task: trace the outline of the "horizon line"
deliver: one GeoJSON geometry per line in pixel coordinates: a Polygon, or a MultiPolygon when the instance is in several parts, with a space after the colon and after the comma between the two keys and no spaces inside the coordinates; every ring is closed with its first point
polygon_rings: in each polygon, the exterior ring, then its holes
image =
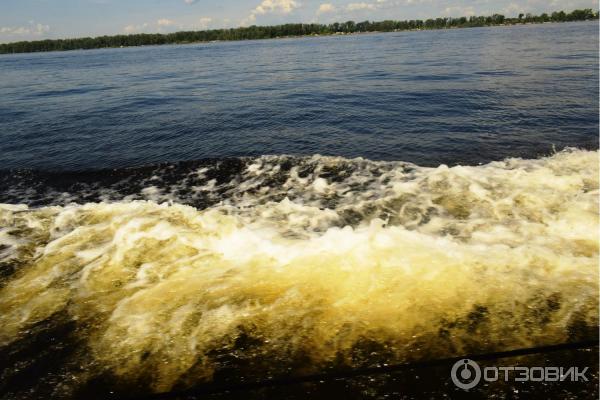
{"type": "MultiPolygon", "coordinates": [[[[569,22],[598,20],[600,12],[591,8],[575,9],[569,12],[563,10],[545,12],[535,15],[531,13],[520,13],[516,16],[508,17],[500,13],[454,17],[439,17],[423,19],[405,19],[367,20],[359,21],[349,20],[341,22],[322,23],[314,22],[309,23],[299,22],[292,22],[273,25],[254,25],[225,28],[219,28],[192,30],[184,30],[166,33],[157,32],[151,33],[145,32],[131,33],[108,34],[97,36],[88,36],[53,38],[34,40],[24,40],[0,43],[0,54],[57,51],[61,49],[22,51],[9,51],[11,47],[19,45],[38,45],[51,43],[55,44],[89,40],[96,41],[103,39],[123,39],[141,37],[167,38],[178,35],[191,34],[239,33],[255,30],[270,30],[287,27],[305,27],[322,28],[319,32],[314,31],[302,33],[262,37],[245,37],[226,39],[176,40],[166,43],[156,43],[101,45],[82,49],[133,47],[148,45],[158,45],[196,43],[223,41],[255,40],[291,37],[316,36],[327,36],[339,34],[347,34],[403,31],[430,30],[509,25],[569,22]],[[381,25],[398,24],[410,25],[410,27],[387,29],[356,29],[356,26],[381,25]],[[553,19],[555,15],[559,15],[562,19],[553,19]],[[574,19],[564,19],[570,16],[574,19]],[[577,12],[583,14],[573,15],[577,12]]],[[[63,49],[66,51],[75,49],[63,49]]]]}

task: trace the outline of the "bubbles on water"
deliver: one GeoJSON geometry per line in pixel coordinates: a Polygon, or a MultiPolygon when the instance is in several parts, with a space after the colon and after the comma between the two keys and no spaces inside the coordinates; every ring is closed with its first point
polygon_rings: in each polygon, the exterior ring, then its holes
{"type": "Polygon", "coordinates": [[[480,166],[422,168],[409,164],[322,157],[259,157],[222,165],[202,166],[162,174],[160,168],[147,173],[152,177],[129,192],[117,194],[110,185],[97,191],[118,201],[31,208],[24,205],[0,205],[0,264],[14,263],[13,272],[0,276],[0,346],[11,346],[29,335],[29,329],[59,316],[76,325],[76,333],[93,365],[82,379],[109,372],[120,382],[133,382],[160,391],[208,380],[228,368],[250,376],[268,376],[289,369],[302,372],[340,366],[398,362],[596,337],[598,306],[598,152],[571,150],[538,160],[511,159],[480,166]],[[216,200],[199,208],[187,205],[200,198],[216,200]]]}

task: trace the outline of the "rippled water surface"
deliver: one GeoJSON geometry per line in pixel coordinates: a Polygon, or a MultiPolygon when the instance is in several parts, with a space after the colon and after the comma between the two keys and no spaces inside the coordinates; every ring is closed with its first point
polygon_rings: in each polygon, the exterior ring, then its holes
{"type": "Polygon", "coordinates": [[[549,153],[553,146],[598,147],[598,45],[597,22],[395,33],[154,47],[1,56],[0,66],[0,168],[25,167],[72,169],[125,166],[211,157],[281,154],[360,156],[376,160],[403,160],[425,165],[486,162],[512,156],[531,157],[549,153]]]}

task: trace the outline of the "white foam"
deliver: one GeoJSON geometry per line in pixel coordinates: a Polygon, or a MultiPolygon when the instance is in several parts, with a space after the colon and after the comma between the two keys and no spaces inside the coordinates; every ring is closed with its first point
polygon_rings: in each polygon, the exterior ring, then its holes
{"type": "Polygon", "coordinates": [[[0,343],[8,344],[27,334],[27,328],[62,309],[82,326],[95,362],[124,379],[134,379],[147,370],[155,371],[154,390],[167,390],[193,368],[199,379],[209,379],[214,367],[211,352],[232,350],[242,332],[264,343],[254,356],[279,357],[278,363],[299,355],[316,368],[335,359],[352,363],[352,352],[365,338],[381,344],[388,353],[386,361],[405,360],[427,354],[449,355],[475,348],[506,348],[567,340],[573,327],[598,325],[598,152],[572,150],[539,160],[512,159],[481,166],[422,168],[405,164],[314,157],[315,168],[301,179],[299,169],[293,167],[283,185],[260,189],[265,175],[280,173],[275,158],[264,158],[249,166],[244,181],[231,191],[227,202],[202,211],[185,205],[139,201],[31,209],[23,206],[0,206],[0,241],[23,266],[0,290],[0,343]],[[352,163],[352,168],[341,179],[324,179],[322,173],[352,163]]]}

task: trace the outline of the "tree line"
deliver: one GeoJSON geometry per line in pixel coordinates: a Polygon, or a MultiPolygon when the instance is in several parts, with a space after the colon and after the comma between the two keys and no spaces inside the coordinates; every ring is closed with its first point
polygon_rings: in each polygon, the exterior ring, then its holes
{"type": "Polygon", "coordinates": [[[366,32],[384,32],[399,31],[477,27],[534,23],[578,21],[598,19],[599,15],[591,9],[582,9],[567,13],[563,11],[554,12],[550,14],[544,13],[540,15],[522,14],[513,18],[508,18],[500,14],[454,18],[447,17],[423,20],[413,20],[397,21],[389,20],[377,22],[368,21],[358,22],[350,21],[341,23],[323,24],[288,24],[273,26],[255,26],[225,29],[218,29],[198,31],[187,31],[165,34],[137,34],[50,40],[28,41],[0,44],[0,54],[107,48],[149,45],[178,44],[202,42],[245,40],[314,35],[346,34],[366,32]]]}

